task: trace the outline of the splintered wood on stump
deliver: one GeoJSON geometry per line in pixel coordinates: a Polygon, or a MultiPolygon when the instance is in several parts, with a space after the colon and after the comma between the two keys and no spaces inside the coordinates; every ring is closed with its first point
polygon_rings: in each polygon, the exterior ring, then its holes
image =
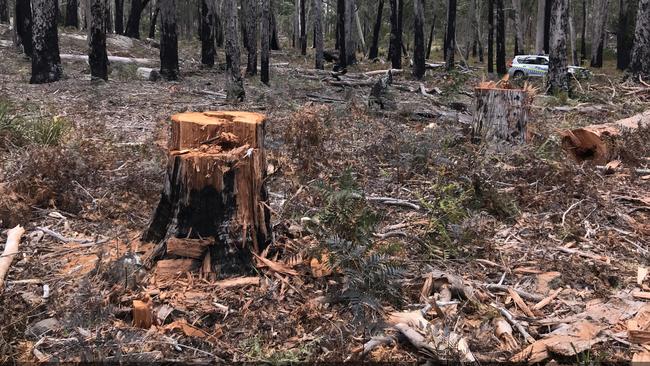
{"type": "Polygon", "coordinates": [[[143,233],[143,241],[159,242],[160,252],[154,253],[154,257],[169,259],[183,258],[195,260],[203,273],[222,274],[243,274],[252,268],[252,252],[258,254],[266,247],[271,237],[270,212],[266,203],[267,193],[264,182],[266,168],[264,146],[265,116],[256,113],[238,112],[190,112],[172,116],[168,163],[164,187],[160,201],[147,230],[143,233]],[[181,250],[183,245],[197,248],[181,250]]]}
{"type": "Polygon", "coordinates": [[[527,122],[530,106],[527,89],[510,89],[498,88],[492,85],[486,86],[480,86],[475,89],[475,109],[473,119],[473,133],[475,138],[479,138],[483,142],[487,142],[504,141],[517,144],[525,143],[527,131],[527,122]]]}

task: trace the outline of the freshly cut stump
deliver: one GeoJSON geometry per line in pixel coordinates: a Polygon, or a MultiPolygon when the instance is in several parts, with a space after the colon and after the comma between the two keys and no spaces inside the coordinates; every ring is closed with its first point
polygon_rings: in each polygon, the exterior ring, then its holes
{"type": "Polygon", "coordinates": [[[160,243],[150,259],[166,259],[166,265],[160,268],[161,278],[176,274],[168,271],[180,271],[200,268],[201,272],[213,278],[218,275],[247,273],[252,267],[252,252],[259,254],[267,245],[271,239],[270,213],[267,203],[267,193],[264,182],[266,171],[264,144],[265,116],[255,113],[242,112],[217,111],[183,113],[172,116],[168,163],[164,187],[160,200],[149,225],[142,237],[143,241],[160,243]],[[169,260],[176,261],[179,265],[175,267],[169,260]]]}
{"type": "Polygon", "coordinates": [[[527,123],[530,105],[528,98],[526,89],[479,88],[475,88],[475,96],[476,100],[473,121],[473,129],[474,137],[479,139],[483,142],[487,142],[504,141],[516,144],[526,143],[527,123]]]}

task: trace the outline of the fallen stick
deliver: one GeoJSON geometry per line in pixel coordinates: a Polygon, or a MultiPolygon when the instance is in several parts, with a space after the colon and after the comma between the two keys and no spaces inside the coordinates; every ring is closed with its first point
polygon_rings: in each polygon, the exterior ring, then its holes
{"type": "Polygon", "coordinates": [[[386,74],[389,70],[394,75],[404,72],[403,71],[402,69],[387,69],[385,70],[376,70],[363,73],[364,76],[372,76],[386,74]]]}
{"type": "Polygon", "coordinates": [[[376,202],[388,205],[394,205],[407,207],[411,208],[415,210],[421,210],[420,206],[413,203],[407,200],[399,199],[388,197],[366,197],[367,200],[372,202],[376,202]]]}
{"type": "Polygon", "coordinates": [[[578,255],[578,256],[595,260],[603,262],[607,264],[611,263],[610,262],[610,258],[606,256],[602,256],[586,252],[580,250],[563,247],[557,247],[558,250],[565,253],[578,255]]]}
{"type": "Polygon", "coordinates": [[[550,295],[539,302],[533,306],[534,311],[535,310],[540,310],[547,305],[553,300],[561,293],[562,289],[563,288],[559,288],[550,295]]]}
{"type": "Polygon", "coordinates": [[[520,323],[515,320],[511,313],[510,313],[505,309],[499,307],[492,303],[491,306],[498,310],[506,319],[512,326],[516,328],[519,332],[523,336],[527,343],[531,344],[535,342],[535,340],[525,329],[520,323]]]}
{"type": "MultiPolygon", "coordinates": [[[[523,298],[527,300],[538,302],[544,299],[544,297],[540,295],[530,293],[520,290],[512,288],[513,292],[514,291],[523,298]]],[[[509,286],[494,284],[488,284],[484,286],[488,289],[498,290],[506,292],[508,292],[509,286]]]]}
{"type": "Polygon", "coordinates": [[[19,225],[11,229],[7,233],[7,240],[3,252],[1,257],[0,255],[0,289],[4,288],[4,279],[7,273],[15,255],[17,254],[20,240],[25,231],[24,228],[19,225]]]}
{"type": "MultiPolygon", "coordinates": [[[[151,59],[139,58],[134,58],[115,56],[108,56],[109,62],[130,64],[153,65],[157,64],[157,61],[151,59]]],[[[88,55],[66,54],[61,54],[60,56],[61,60],[84,61],[88,62],[88,55]]]]}

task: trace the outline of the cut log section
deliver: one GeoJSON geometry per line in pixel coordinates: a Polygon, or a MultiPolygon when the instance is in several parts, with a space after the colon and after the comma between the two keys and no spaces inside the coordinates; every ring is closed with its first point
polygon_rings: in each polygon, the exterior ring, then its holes
{"type": "Polygon", "coordinates": [[[162,250],[153,252],[159,258],[180,260],[187,258],[200,263],[201,272],[219,275],[248,273],[253,266],[252,253],[259,254],[265,249],[271,239],[270,213],[267,203],[267,193],[264,182],[266,171],[264,144],[265,118],[262,114],[242,112],[193,112],[174,115],[171,119],[171,133],[167,171],[162,196],[148,227],[143,234],[143,241],[157,242],[162,250]]]}
{"type": "Polygon", "coordinates": [[[642,113],[610,123],[595,125],[591,125],[586,127],[561,131],[560,135],[564,149],[574,158],[580,162],[587,160],[592,160],[597,164],[601,164],[607,162],[610,158],[610,150],[607,143],[608,138],[614,138],[620,135],[626,131],[636,130],[640,127],[646,127],[650,126],[650,110],[647,110],[642,113]]]}
{"type": "Polygon", "coordinates": [[[506,79],[503,84],[488,82],[481,83],[475,90],[475,109],[473,119],[473,136],[483,142],[492,142],[503,141],[515,144],[521,144],[526,142],[527,130],[527,123],[534,89],[526,86],[522,89],[510,89],[506,79]]]}

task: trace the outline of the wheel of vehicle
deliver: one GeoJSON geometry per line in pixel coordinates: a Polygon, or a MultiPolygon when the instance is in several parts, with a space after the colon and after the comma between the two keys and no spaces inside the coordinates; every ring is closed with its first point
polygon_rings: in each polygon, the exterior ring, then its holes
{"type": "Polygon", "coordinates": [[[525,76],[524,72],[520,70],[516,70],[513,75],[514,79],[519,80],[523,79],[525,76]]]}

